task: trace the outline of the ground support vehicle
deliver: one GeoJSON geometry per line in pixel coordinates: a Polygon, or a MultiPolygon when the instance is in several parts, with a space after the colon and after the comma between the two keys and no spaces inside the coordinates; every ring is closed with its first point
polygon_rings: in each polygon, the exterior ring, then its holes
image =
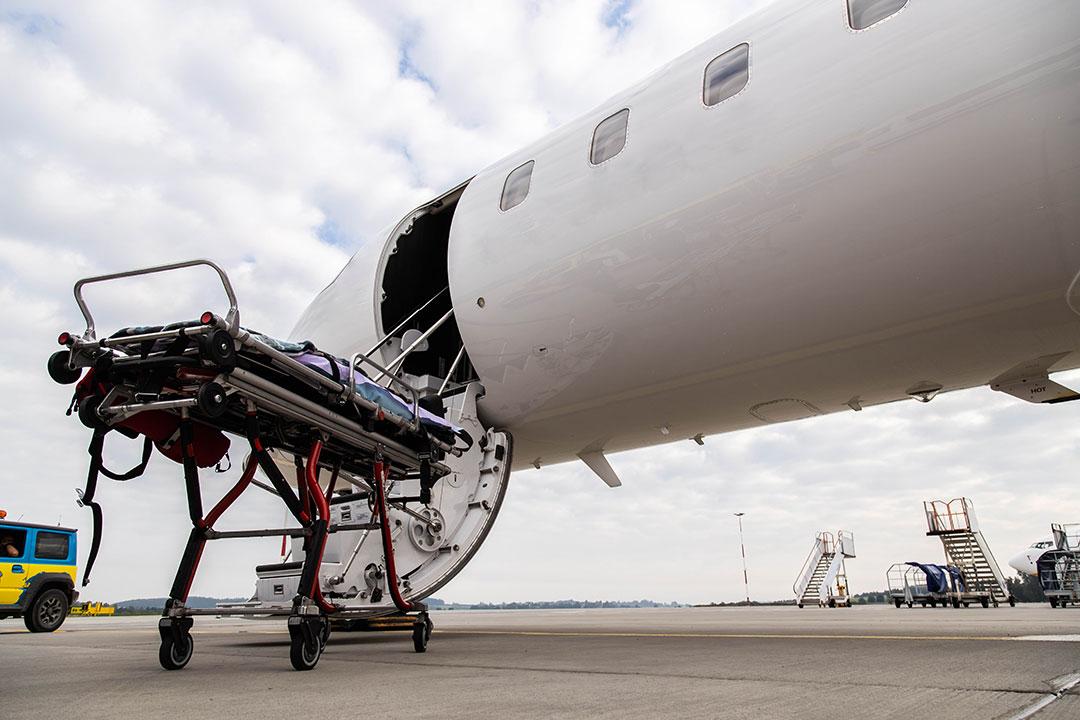
{"type": "Polygon", "coordinates": [[[32,632],[52,632],[61,626],[67,616],[70,607],[79,597],[75,589],[77,541],[75,529],[0,520],[0,619],[11,617],[22,617],[27,628],[32,632]]]}

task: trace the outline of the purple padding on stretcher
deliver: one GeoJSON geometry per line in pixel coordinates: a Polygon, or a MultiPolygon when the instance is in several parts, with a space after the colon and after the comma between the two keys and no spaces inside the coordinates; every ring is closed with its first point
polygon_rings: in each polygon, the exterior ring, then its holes
{"type": "MultiPolygon", "coordinates": [[[[392,414],[408,422],[413,422],[412,404],[391,391],[373,382],[361,373],[357,371],[354,375],[354,388],[360,396],[379,407],[385,412],[392,414]]],[[[295,360],[324,374],[332,379],[336,377],[343,381],[348,377],[348,363],[338,358],[333,358],[337,371],[335,373],[327,356],[307,351],[297,353],[290,353],[295,360]]],[[[461,429],[421,407],[419,411],[421,422],[430,428],[441,429],[455,435],[461,429]]]]}

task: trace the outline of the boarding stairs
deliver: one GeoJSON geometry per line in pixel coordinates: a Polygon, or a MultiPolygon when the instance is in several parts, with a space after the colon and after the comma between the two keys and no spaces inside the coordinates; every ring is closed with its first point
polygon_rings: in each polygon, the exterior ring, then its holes
{"type": "Polygon", "coordinates": [[[855,557],[853,535],[845,531],[838,531],[835,535],[830,532],[822,532],[817,535],[814,545],[802,568],[793,589],[797,603],[800,608],[807,604],[815,603],[822,607],[850,606],[850,600],[844,559],[855,557]]]}
{"type": "Polygon", "coordinates": [[[960,570],[963,580],[963,588],[950,593],[950,599],[954,607],[979,601],[986,608],[991,602],[995,607],[1004,601],[1015,606],[1015,600],[1010,594],[1003,574],[992,553],[984,536],[979,528],[972,501],[967,498],[957,498],[949,501],[925,501],[924,506],[928,527],[927,536],[937,536],[942,542],[947,565],[952,565],[960,570]]]}

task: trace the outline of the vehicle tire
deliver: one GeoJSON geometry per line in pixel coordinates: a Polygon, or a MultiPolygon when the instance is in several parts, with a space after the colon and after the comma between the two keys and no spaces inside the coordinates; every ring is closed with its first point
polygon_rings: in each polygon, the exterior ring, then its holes
{"type": "Polygon", "coordinates": [[[63,623],[68,613],[69,603],[67,595],[61,590],[57,588],[49,588],[37,594],[23,615],[24,624],[31,633],[52,632],[59,628],[63,623]]]}
{"type": "Polygon", "coordinates": [[[68,363],[70,355],[69,351],[58,351],[50,356],[47,363],[47,369],[50,376],[54,381],[60,384],[72,384],[78,381],[81,376],[81,368],[71,368],[68,363]]]}
{"type": "Polygon", "coordinates": [[[212,364],[223,369],[230,369],[235,366],[236,356],[236,351],[233,339],[228,332],[219,328],[202,337],[201,344],[202,356],[212,364]]]}
{"type": "Polygon", "coordinates": [[[189,662],[193,654],[193,638],[189,632],[180,632],[180,639],[179,644],[171,633],[164,635],[159,648],[159,662],[164,670],[179,670],[184,668],[189,662]]]}
{"type": "Polygon", "coordinates": [[[313,643],[308,643],[304,641],[303,634],[298,632],[292,637],[290,647],[290,660],[294,669],[301,671],[311,670],[315,668],[321,656],[322,647],[318,639],[313,643]]]}
{"type": "Polygon", "coordinates": [[[218,383],[212,381],[206,383],[200,387],[196,394],[197,407],[203,414],[212,419],[220,418],[228,410],[228,398],[224,388],[218,383]]]}

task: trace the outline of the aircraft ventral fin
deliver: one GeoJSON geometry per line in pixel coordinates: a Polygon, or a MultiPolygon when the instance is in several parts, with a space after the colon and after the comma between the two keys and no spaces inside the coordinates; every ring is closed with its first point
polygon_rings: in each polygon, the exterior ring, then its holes
{"type": "Polygon", "coordinates": [[[1026,401],[1039,404],[1065,402],[1080,399],[1080,394],[1048,378],[1048,369],[1070,353],[1064,352],[1039,357],[1019,364],[990,381],[990,387],[994,390],[1003,392],[1026,401]]]}
{"type": "Polygon", "coordinates": [[[620,487],[622,484],[618,476],[604,455],[600,450],[579,453],[578,457],[602,480],[610,487],[620,487]]]}

